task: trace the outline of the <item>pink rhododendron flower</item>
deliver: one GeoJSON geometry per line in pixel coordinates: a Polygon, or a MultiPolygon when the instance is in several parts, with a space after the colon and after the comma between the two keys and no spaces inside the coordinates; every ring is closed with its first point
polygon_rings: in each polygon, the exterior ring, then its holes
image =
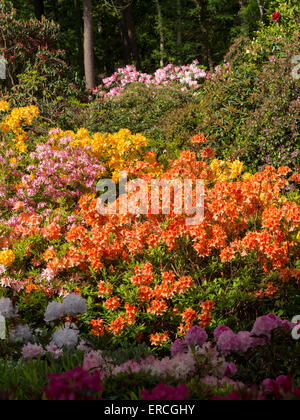
{"type": "Polygon", "coordinates": [[[201,346],[207,341],[208,337],[207,332],[206,334],[205,330],[198,326],[193,326],[193,327],[189,329],[187,333],[186,332],[185,340],[188,345],[196,345],[201,346]]]}
{"type": "Polygon", "coordinates": [[[217,342],[221,334],[226,331],[231,331],[231,329],[224,325],[220,325],[222,326],[217,327],[214,332],[214,338],[216,342],[217,342]]]}
{"type": "Polygon", "coordinates": [[[186,352],[188,349],[187,343],[180,339],[178,339],[172,344],[171,349],[171,353],[173,357],[179,354],[186,352]]]}
{"type": "Polygon", "coordinates": [[[23,358],[28,359],[33,359],[38,357],[39,356],[43,356],[45,352],[41,346],[29,343],[22,348],[22,354],[23,358]]]}
{"type": "Polygon", "coordinates": [[[279,318],[272,314],[267,315],[259,317],[255,322],[251,332],[254,335],[258,336],[265,335],[269,337],[270,337],[270,334],[274,329],[279,328],[282,326],[282,322],[279,318]]]}
{"type": "Polygon", "coordinates": [[[217,340],[217,345],[221,352],[226,355],[227,354],[232,351],[240,351],[241,349],[241,343],[239,337],[230,330],[228,331],[224,331],[219,337],[218,342],[217,340]]]}

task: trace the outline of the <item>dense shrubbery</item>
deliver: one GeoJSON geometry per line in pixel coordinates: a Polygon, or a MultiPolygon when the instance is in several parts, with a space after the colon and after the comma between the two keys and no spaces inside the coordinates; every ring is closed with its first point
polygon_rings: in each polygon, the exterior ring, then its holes
{"type": "MultiPolygon", "coordinates": [[[[293,20],[297,3],[281,2],[280,14],[271,14],[277,7],[276,1],[270,11],[270,26],[263,26],[254,40],[240,38],[227,54],[228,64],[218,67],[196,86],[190,76],[185,74],[185,81],[175,80],[164,70],[159,72],[168,83],[137,83],[135,70],[124,76],[124,88],[88,104],[69,97],[77,92],[65,77],[67,69],[53,49],[58,29],[44,20],[27,24],[31,40],[13,46],[16,50],[15,71],[27,72],[9,92],[10,103],[0,99],[0,313],[5,318],[7,338],[0,341],[0,399],[251,399],[299,399],[300,372],[298,362],[300,356],[298,315],[300,304],[299,282],[300,212],[299,189],[299,81],[291,76],[292,56],[296,54],[299,43],[293,20]],[[192,179],[191,200],[195,205],[195,181],[203,180],[205,187],[205,219],[195,225],[186,224],[189,213],[178,214],[173,203],[167,215],[160,208],[157,213],[127,210],[125,214],[100,213],[96,186],[99,180],[108,178],[119,187],[119,171],[126,171],[129,180],[140,178],[148,188],[151,181],[192,179]],[[27,61],[20,55],[24,46],[29,49],[27,61]],[[32,46],[32,32],[37,39],[32,46]]],[[[12,36],[20,32],[20,23],[3,13],[3,27],[12,36]]],[[[121,195],[105,209],[122,206],[121,195]]],[[[129,194],[129,202],[140,208],[133,194],[129,194]]],[[[123,78],[113,76],[121,86],[123,78]]],[[[173,191],[175,203],[181,198],[173,191]]]]}
{"type": "Polygon", "coordinates": [[[60,29],[58,25],[45,19],[39,21],[35,19],[28,21],[16,19],[16,11],[10,7],[0,3],[0,55],[6,59],[7,65],[7,78],[5,82],[5,88],[1,95],[8,95],[12,105],[23,106],[30,104],[39,106],[40,111],[44,118],[44,122],[51,126],[57,123],[66,124],[68,113],[63,116],[65,108],[70,108],[70,113],[75,110],[71,99],[83,97],[83,86],[66,62],[64,51],[57,48],[58,41],[60,34],[60,29]]]}
{"type": "Polygon", "coordinates": [[[282,12],[282,19],[278,22],[271,21],[269,26],[263,26],[255,39],[241,38],[233,45],[226,58],[229,64],[217,68],[213,74],[208,74],[206,82],[198,87],[196,92],[191,88],[185,92],[181,92],[182,85],[156,88],[148,85],[147,77],[142,83],[129,83],[129,76],[123,75],[125,90],[116,100],[105,100],[99,105],[93,105],[93,109],[98,108],[101,116],[99,121],[95,120],[91,127],[105,131],[114,132],[125,126],[136,132],[141,132],[150,139],[152,149],[160,155],[166,150],[174,156],[176,151],[186,148],[192,135],[200,131],[207,137],[219,156],[229,159],[238,158],[253,170],[265,164],[291,165],[296,168],[299,163],[299,81],[292,77],[293,64],[291,58],[299,53],[299,35],[294,24],[298,13],[298,4],[279,5],[282,12]]]}
{"type": "MultiPolygon", "coordinates": [[[[184,379],[194,398],[207,398],[226,394],[244,384],[248,386],[262,381],[267,375],[274,379],[281,374],[293,374],[295,382],[299,380],[298,372],[284,355],[283,348],[290,347],[291,360],[297,360],[298,342],[291,338],[291,324],[272,315],[256,319],[260,315],[271,312],[291,320],[299,306],[299,200],[296,190],[300,175],[284,165],[276,169],[270,166],[252,175],[244,170],[243,162],[217,160],[203,135],[193,136],[189,150],[182,152],[177,160],[168,160],[165,167],[157,162],[146,138],[124,129],[114,134],[89,133],[85,128],[76,132],[52,129],[46,137],[38,137],[31,128],[39,115],[35,106],[10,110],[7,102],[0,102],[2,114],[1,135],[1,224],[0,281],[1,289],[0,312],[8,320],[9,340],[1,344],[1,357],[43,358],[33,367],[41,372],[34,386],[34,397],[41,397],[41,387],[47,384],[47,373],[78,366],[78,358],[85,354],[82,365],[85,370],[100,367],[100,375],[91,379],[93,397],[97,397],[101,380],[104,398],[128,398],[151,397],[144,389],[153,389],[158,382],[162,381],[176,388],[184,379]],[[206,187],[204,221],[195,226],[185,225],[187,214],[177,215],[173,206],[169,215],[147,213],[142,216],[98,214],[95,191],[97,180],[109,176],[117,183],[119,170],[127,171],[129,179],[137,177],[147,181],[155,179],[203,179],[206,187]],[[118,386],[129,366],[136,373],[125,380],[137,384],[129,390],[118,386]],[[285,365],[278,370],[270,357],[269,345],[278,347],[276,358],[282,357],[285,365]],[[70,356],[68,364],[59,369],[52,359],[63,357],[64,349],[70,356]],[[215,348],[204,344],[214,331],[215,348]],[[283,328],[281,339],[276,340],[271,331],[283,328]],[[158,359],[169,354],[171,342],[186,337],[172,345],[172,358],[158,359]],[[114,361],[104,351],[108,349],[116,352],[114,361]],[[127,357],[118,350],[121,346],[128,351],[127,357]],[[132,357],[145,360],[140,362],[128,361],[132,357]],[[155,378],[144,377],[151,370],[155,378]],[[107,378],[107,372],[116,377],[111,380],[107,378]],[[247,368],[251,365],[254,370],[252,375],[247,368]],[[79,353],[74,360],[71,352],[79,353]],[[238,382],[229,378],[236,375],[238,382]],[[158,357],[155,362],[150,353],[158,357]]],[[[18,379],[5,362],[3,368],[8,372],[2,388],[9,389],[12,398],[31,397],[27,382],[16,391],[13,384],[18,379]]],[[[45,394],[51,399],[70,391],[63,377],[58,376],[45,394]]],[[[78,370],[68,373],[88,382],[87,374],[78,370]]],[[[87,398],[83,391],[76,398],[87,398]]],[[[20,369],[28,369],[20,362],[20,369]]]]}

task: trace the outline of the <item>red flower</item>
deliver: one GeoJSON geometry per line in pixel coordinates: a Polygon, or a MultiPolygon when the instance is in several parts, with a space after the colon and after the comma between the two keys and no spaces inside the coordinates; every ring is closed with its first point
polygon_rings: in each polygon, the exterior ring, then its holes
{"type": "Polygon", "coordinates": [[[272,14],[272,17],[273,21],[277,22],[278,21],[281,19],[281,14],[278,12],[276,12],[272,14]]]}

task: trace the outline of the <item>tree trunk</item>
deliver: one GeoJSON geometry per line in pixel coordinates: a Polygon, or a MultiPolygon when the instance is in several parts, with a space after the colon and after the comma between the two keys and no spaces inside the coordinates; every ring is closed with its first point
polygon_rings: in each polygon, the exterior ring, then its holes
{"type": "Polygon", "coordinates": [[[248,31],[247,22],[246,17],[241,13],[246,6],[245,4],[245,0],[239,0],[239,5],[240,11],[239,16],[240,14],[240,21],[243,35],[247,35],[248,31]]]}
{"type": "Polygon", "coordinates": [[[132,11],[131,4],[126,1],[122,0],[120,4],[121,10],[121,32],[123,41],[124,53],[124,57],[127,65],[134,61],[137,68],[141,67],[140,66],[140,62],[138,50],[136,40],[135,34],[134,23],[132,15],[132,11]]]}
{"type": "Polygon", "coordinates": [[[34,10],[35,16],[38,20],[42,20],[41,19],[44,14],[44,0],[33,0],[34,10]]]}
{"type": "Polygon", "coordinates": [[[177,0],[177,54],[179,63],[183,62],[182,61],[182,15],[181,0],[177,0]]]}
{"type": "Polygon", "coordinates": [[[84,60],[83,45],[82,41],[83,31],[82,12],[81,7],[81,0],[74,0],[74,5],[76,16],[76,24],[77,28],[76,32],[77,34],[77,47],[78,53],[77,58],[79,66],[79,73],[82,78],[84,75],[84,60]]]}
{"type": "Polygon", "coordinates": [[[89,91],[95,88],[95,74],[94,63],[93,40],[93,27],[91,11],[92,11],[91,0],[83,0],[83,8],[84,30],[84,63],[86,83],[86,87],[89,91]]]}
{"type": "Polygon", "coordinates": [[[264,13],[264,5],[262,5],[260,0],[257,0],[258,7],[260,12],[261,21],[263,21],[264,13]]]}
{"type": "Polygon", "coordinates": [[[164,53],[165,49],[164,42],[164,37],[163,24],[161,8],[159,1],[160,0],[155,0],[157,11],[158,19],[158,23],[160,39],[160,66],[163,67],[164,65],[164,53]]]}
{"type": "Polygon", "coordinates": [[[197,12],[196,13],[198,17],[199,23],[199,27],[201,32],[201,36],[205,52],[206,60],[211,72],[214,68],[214,64],[212,56],[212,43],[210,37],[209,31],[210,25],[208,14],[208,1],[193,0],[196,7],[197,12]]]}
{"type": "Polygon", "coordinates": [[[55,22],[58,22],[58,4],[57,0],[52,0],[51,3],[53,11],[54,17],[55,22]]]}
{"type": "Polygon", "coordinates": [[[130,64],[131,60],[131,56],[130,52],[129,41],[126,18],[124,13],[122,10],[121,15],[121,19],[120,24],[121,34],[123,42],[123,47],[124,59],[126,64],[130,64]]]}

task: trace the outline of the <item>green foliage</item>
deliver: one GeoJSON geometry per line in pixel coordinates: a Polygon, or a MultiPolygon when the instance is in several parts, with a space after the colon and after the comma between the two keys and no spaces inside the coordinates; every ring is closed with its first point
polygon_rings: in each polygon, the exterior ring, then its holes
{"type": "Polygon", "coordinates": [[[47,384],[49,379],[48,374],[59,373],[72,369],[82,363],[82,353],[78,352],[76,353],[65,353],[63,357],[58,361],[43,360],[40,358],[33,360],[25,361],[23,358],[18,361],[13,361],[0,359],[0,400],[39,400],[43,399],[43,389],[47,384]]]}
{"type": "Polygon", "coordinates": [[[112,377],[108,377],[108,378],[104,380],[103,385],[104,389],[103,398],[109,400],[139,400],[140,392],[144,389],[149,389],[154,388],[159,381],[160,377],[153,376],[146,372],[141,372],[129,374],[127,373],[120,373],[112,377]]]}
{"type": "Polygon", "coordinates": [[[270,343],[266,346],[260,347],[250,350],[241,356],[237,355],[233,356],[233,359],[238,366],[238,373],[235,377],[236,380],[239,380],[249,385],[254,384],[259,384],[266,378],[275,378],[284,375],[290,375],[295,378],[299,378],[300,374],[299,364],[298,362],[300,355],[300,342],[292,339],[290,332],[290,330],[273,330],[270,343]]]}

